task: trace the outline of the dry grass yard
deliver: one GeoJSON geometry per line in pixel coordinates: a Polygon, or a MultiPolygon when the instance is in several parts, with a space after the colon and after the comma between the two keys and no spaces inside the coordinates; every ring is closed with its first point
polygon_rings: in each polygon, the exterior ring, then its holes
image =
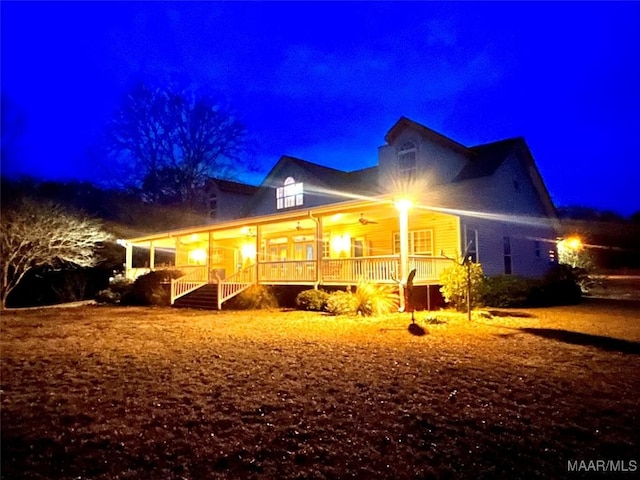
{"type": "MultiPolygon", "coordinates": [[[[619,460],[640,462],[640,302],[590,300],[579,306],[543,309],[494,311],[467,322],[463,315],[438,313],[438,323],[428,323],[427,312],[418,312],[417,321],[427,334],[419,336],[408,331],[408,314],[376,319],[334,317],[302,312],[208,312],[172,309],[91,307],[3,312],[1,322],[1,454],[3,479],[405,479],[582,478],[583,474],[566,471],[570,460],[619,460]]],[[[636,473],[590,473],[596,478],[626,478],[636,473]]]]}

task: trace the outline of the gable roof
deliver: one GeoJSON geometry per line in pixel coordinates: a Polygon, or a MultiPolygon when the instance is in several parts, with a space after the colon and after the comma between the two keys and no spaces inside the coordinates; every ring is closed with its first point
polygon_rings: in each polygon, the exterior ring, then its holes
{"type": "Polygon", "coordinates": [[[231,193],[235,193],[250,196],[254,195],[257,191],[259,187],[238,182],[227,180],[220,179],[216,178],[211,178],[208,183],[214,184],[216,188],[220,191],[231,193]]]}
{"type": "Polygon", "coordinates": [[[387,144],[393,143],[399,134],[406,130],[408,127],[416,131],[422,136],[429,139],[434,142],[463,155],[467,156],[471,153],[469,149],[463,145],[435,131],[430,129],[425,126],[407,118],[407,117],[402,116],[390,129],[384,137],[387,144]]]}
{"type": "Polygon", "coordinates": [[[528,145],[522,136],[472,147],[468,149],[475,154],[473,158],[470,158],[467,164],[452,181],[452,185],[458,183],[492,176],[513,152],[522,161],[547,214],[552,220],[557,221],[557,214],[554,204],[536,165],[528,145]]]}
{"type": "Polygon", "coordinates": [[[452,183],[492,175],[505,160],[518,144],[522,144],[524,141],[521,137],[510,139],[477,146],[468,149],[475,154],[452,181],[452,183]]]}

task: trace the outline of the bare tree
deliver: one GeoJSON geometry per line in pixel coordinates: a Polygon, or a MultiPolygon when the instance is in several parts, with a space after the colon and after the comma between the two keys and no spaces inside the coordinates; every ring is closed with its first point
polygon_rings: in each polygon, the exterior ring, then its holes
{"type": "Polygon", "coordinates": [[[0,234],[0,258],[2,263],[1,308],[5,308],[8,295],[31,269],[44,266],[59,266],[70,264],[86,267],[95,265],[98,259],[96,248],[100,243],[109,239],[109,234],[103,231],[99,222],[66,212],[62,207],[48,203],[39,203],[32,200],[24,200],[14,205],[3,206],[0,234]]]}
{"type": "Polygon", "coordinates": [[[246,130],[243,125],[227,110],[214,100],[212,96],[170,86],[157,88],[141,83],[132,89],[126,97],[120,109],[108,126],[106,138],[107,148],[116,159],[121,178],[126,178],[142,195],[145,200],[156,203],[183,203],[192,206],[196,203],[206,180],[211,176],[226,177],[237,167],[240,154],[244,147],[246,130]]]}

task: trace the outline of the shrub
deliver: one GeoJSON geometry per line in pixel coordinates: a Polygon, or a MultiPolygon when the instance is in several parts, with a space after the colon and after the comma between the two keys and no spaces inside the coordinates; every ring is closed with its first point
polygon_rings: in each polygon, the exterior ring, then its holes
{"type": "Polygon", "coordinates": [[[542,280],[529,279],[515,276],[503,276],[487,278],[484,285],[482,298],[485,305],[493,307],[535,307],[572,304],[580,302],[581,296],[581,288],[579,282],[581,269],[561,264],[551,269],[542,280]]]}
{"type": "Polygon", "coordinates": [[[367,282],[360,282],[357,287],[355,293],[342,291],[336,291],[329,295],[326,306],[326,310],[333,315],[354,315],[371,316],[384,315],[398,309],[398,296],[393,286],[375,284],[367,282]]]}
{"type": "Polygon", "coordinates": [[[568,265],[562,264],[558,264],[551,269],[545,276],[543,280],[538,293],[539,297],[539,303],[542,305],[565,305],[579,303],[581,299],[582,293],[578,278],[579,270],[568,265]]]}
{"type": "Polygon", "coordinates": [[[539,288],[540,281],[538,281],[517,276],[504,275],[500,276],[486,278],[482,290],[482,303],[487,306],[507,308],[512,307],[523,307],[532,304],[534,288],[539,288]]]}
{"type": "Polygon", "coordinates": [[[353,293],[344,291],[335,291],[329,295],[326,306],[326,311],[332,315],[355,315],[357,311],[357,301],[353,293]]]}
{"type": "Polygon", "coordinates": [[[134,282],[130,292],[122,296],[121,303],[132,305],[152,305],[154,306],[170,304],[170,281],[183,275],[179,270],[156,270],[140,276],[134,282]]]}
{"type": "Polygon", "coordinates": [[[234,309],[248,310],[267,309],[274,309],[279,307],[278,301],[271,287],[263,285],[252,285],[232,299],[228,303],[228,307],[234,309]]]}
{"type": "Polygon", "coordinates": [[[108,288],[100,291],[96,295],[96,300],[98,303],[113,304],[119,304],[124,296],[130,295],[133,287],[133,281],[130,280],[124,277],[118,277],[111,281],[108,288]]]}
{"type": "MultiPolygon", "coordinates": [[[[455,262],[449,267],[443,270],[440,279],[441,286],[440,290],[444,297],[445,301],[459,311],[465,311],[467,307],[467,284],[468,268],[466,264],[461,265],[459,262],[455,262]]],[[[471,308],[475,307],[480,303],[484,279],[482,268],[479,263],[470,263],[471,293],[471,308]]]]}
{"type": "Polygon", "coordinates": [[[398,296],[393,286],[377,284],[366,282],[360,282],[357,287],[355,294],[356,302],[356,313],[365,316],[373,316],[384,315],[398,309],[398,296]]]}
{"type": "Polygon", "coordinates": [[[330,294],[325,291],[315,289],[311,289],[300,292],[296,297],[295,301],[296,305],[299,309],[313,311],[324,311],[330,294]]]}

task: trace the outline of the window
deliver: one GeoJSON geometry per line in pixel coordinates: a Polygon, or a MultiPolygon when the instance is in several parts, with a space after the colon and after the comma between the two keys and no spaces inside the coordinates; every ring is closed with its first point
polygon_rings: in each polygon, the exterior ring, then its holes
{"type": "Polygon", "coordinates": [[[329,258],[330,256],[330,237],[328,233],[323,233],[322,244],[322,257],[325,258],[329,258]]]}
{"type": "MultiPolygon", "coordinates": [[[[431,229],[425,230],[408,231],[409,255],[433,255],[433,232],[431,229]]],[[[394,232],[394,254],[398,254],[400,251],[400,236],[399,232],[394,232]]]]}
{"type": "Polygon", "coordinates": [[[465,228],[465,242],[464,246],[466,253],[466,257],[469,258],[470,257],[472,262],[477,263],[478,261],[478,231],[474,229],[465,228]]]}
{"type": "Polygon", "coordinates": [[[512,261],[511,244],[510,237],[503,237],[503,243],[504,265],[504,273],[508,275],[512,273],[512,261]]]}
{"type": "Polygon", "coordinates": [[[211,261],[212,265],[218,265],[222,264],[223,257],[223,253],[222,249],[216,248],[211,250],[211,261]]]}
{"type": "Polygon", "coordinates": [[[277,209],[280,209],[303,205],[303,183],[301,182],[296,183],[293,177],[288,177],[284,182],[284,186],[276,188],[276,193],[277,209]]]}
{"type": "Polygon", "coordinates": [[[398,150],[398,170],[401,176],[404,176],[408,178],[414,177],[417,171],[417,148],[414,142],[409,141],[402,144],[398,150]]]}

